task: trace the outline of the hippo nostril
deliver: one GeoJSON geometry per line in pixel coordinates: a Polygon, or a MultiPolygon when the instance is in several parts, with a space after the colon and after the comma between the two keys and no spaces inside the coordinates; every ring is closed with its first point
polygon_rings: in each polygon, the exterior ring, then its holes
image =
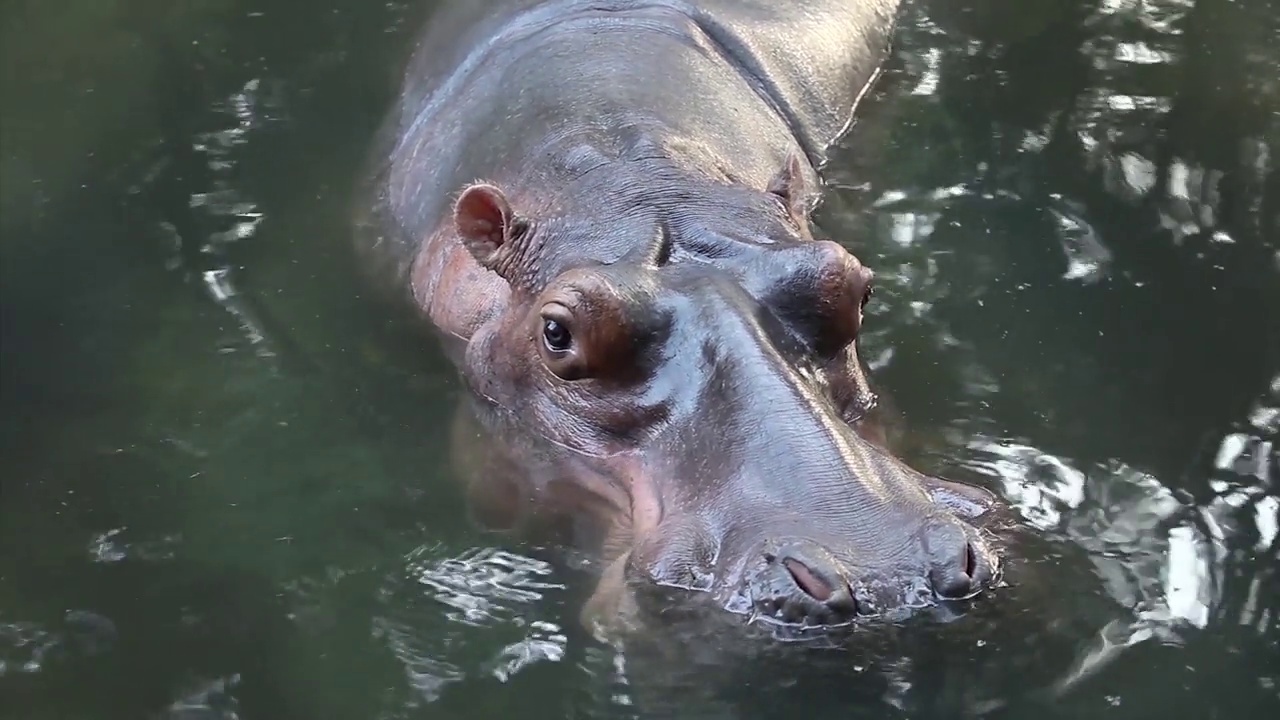
{"type": "Polygon", "coordinates": [[[844,577],[841,565],[822,548],[805,546],[786,547],[778,553],[767,552],[763,554],[764,563],[748,578],[746,591],[752,599],[756,612],[783,622],[817,626],[847,622],[859,613],[859,604],[854,599],[852,589],[844,577]]]}
{"type": "Polygon", "coordinates": [[[978,570],[977,551],[972,542],[965,541],[962,552],[957,553],[958,557],[940,562],[933,567],[929,578],[935,592],[939,597],[947,599],[961,599],[970,596],[974,590],[976,575],[978,570]]]}
{"type": "Polygon", "coordinates": [[[791,575],[796,584],[806,593],[820,602],[826,602],[835,594],[835,590],[826,582],[820,578],[809,568],[799,561],[792,558],[784,558],[783,564],[791,575]]]}

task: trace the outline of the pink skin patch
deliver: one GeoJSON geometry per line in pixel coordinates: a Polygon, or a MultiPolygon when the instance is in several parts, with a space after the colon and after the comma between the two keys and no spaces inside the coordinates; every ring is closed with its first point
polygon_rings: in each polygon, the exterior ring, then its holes
{"type": "Polygon", "coordinates": [[[804,564],[792,558],[786,558],[782,562],[792,576],[798,586],[808,594],[820,602],[825,602],[833,596],[834,590],[825,582],[819,578],[804,564]]]}

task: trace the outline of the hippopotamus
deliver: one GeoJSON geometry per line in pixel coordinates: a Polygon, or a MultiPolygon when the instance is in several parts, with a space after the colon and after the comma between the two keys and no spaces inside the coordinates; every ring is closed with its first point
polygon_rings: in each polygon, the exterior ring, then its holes
{"type": "Polygon", "coordinates": [[[877,402],[856,345],[875,274],[842,243],[824,236],[813,219],[829,149],[849,131],[858,102],[872,86],[890,45],[899,0],[463,0],[442,4],[425,23],[371,155],[357,232],[359,255],[372,280],[409,306],[440,336],[470,398],[487,412],[550,450],[534,459],[508,453],[526,442],[484,448],[525,478],[483,484],[492,502],[552,504],[595,519],[601,572],[586,615],[597,629],[628,606],[626,588],[659,587],[715,607],[718,614],[779,627],[842,627],[970,600],[992,586],[1000,574],[1000,554],[978,521],[996,500],[980,487],[926,475],[895,456],[868,420],[877,402]]]}

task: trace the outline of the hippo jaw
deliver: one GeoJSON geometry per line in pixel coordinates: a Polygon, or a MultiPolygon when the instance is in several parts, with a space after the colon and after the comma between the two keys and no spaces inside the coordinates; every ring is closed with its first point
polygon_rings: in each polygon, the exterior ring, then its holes
{"type": "Polygon", "coordinates": [[[797,162],[791,161],[765,191],[710,185],[683,194],[686,216],[716,218],[716,206],[735,207],[737,221],[710,228],[673,215],[661,200],[626,211],[606,207],[600,216],[620,219],[611,226],[527,207],[522,213],[498,186],[479,182],[463,190],[454,207],[454,230],[475,261],[504,280],[511,296],[468,338],[463,373],[471,389],[584,463],[630,497],[631,511],[614,523],[611,557],[588,615],[628,615],[635,583],[684,589],[711,599],[723,610],[773,624],[833,627],[976,595],[993,582],[998,572],[996,553],[959,508],[990,505],[978,492],[922,476],[860,435],[855,428],[874,402],[856,354],[856,342],[873,274],[839,244],[811,237],[797,162]],[[630,249],[607,258],[576,255],[572,247],[608,247],[603,231],[617,235],[616,246],[630,249]]]}

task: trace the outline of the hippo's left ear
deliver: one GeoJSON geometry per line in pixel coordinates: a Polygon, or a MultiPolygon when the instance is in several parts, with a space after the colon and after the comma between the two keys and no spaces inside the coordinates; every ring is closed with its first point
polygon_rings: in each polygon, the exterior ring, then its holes
{"type": "Polygon", "coordinates": [[[454,225],[460,238],[472,255],[480,265],[499,274],[509,281],[511,269],[504,260],[512,255],[511,244],[522,236],[527,228],[527,222],[516,216],[503,192],[493,184],[477,183],[467,187],[460,195],[454,207],[454,225]]]}
{"type": "Polygon", "coordinates": [[[810,207],[809,203],[814,193],[808,182],[804,170],[806,161],[800,152],[794,150],[789,152],[783,166],[770,181],[767,190],[781,198],[791,217],[801,229],[807,232],[810,207]]]}

